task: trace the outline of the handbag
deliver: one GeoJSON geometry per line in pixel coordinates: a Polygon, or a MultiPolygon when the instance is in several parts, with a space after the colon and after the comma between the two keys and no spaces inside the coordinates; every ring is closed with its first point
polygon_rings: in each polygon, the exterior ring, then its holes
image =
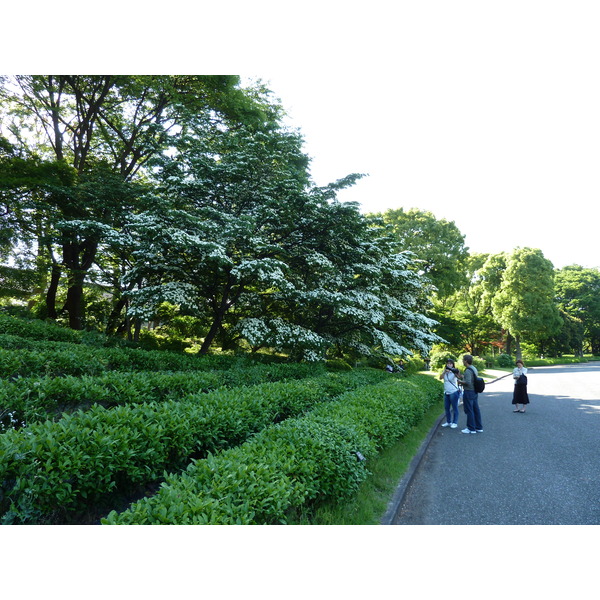
{"type": "Polygon", "coordinates": [[[525,374],[521,374],[517,380],[516,383],[516,385],[527,385],[527,377],[525,374]]]}

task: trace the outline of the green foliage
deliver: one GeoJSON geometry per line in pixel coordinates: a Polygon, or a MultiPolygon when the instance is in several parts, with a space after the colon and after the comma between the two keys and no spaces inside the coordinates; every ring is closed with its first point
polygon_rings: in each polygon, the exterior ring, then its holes
{"type": "Polygon", "coordinates": [[[39,273],[30,269],[24,269],[0,265],[0,297],[9,298],[28,298],[32,296],[36,288],[39,284],[39,273]]]}
{"type": "Polygon", "coordinates": [[[405,361],[404,368],[407,373],[411,374],[415,374],[425,369],[425,363],[424,359],[419,356],[412,356],[405,361]]]}
{"type": "Polygon", "coordinates": [[[448,360],[453,360],[458,367],[460,364],[457,359],[455,354],[449,351],[443,349],[439,349],[430,353],[429,357],[431,362],[431,366],[432,370],[438,370],[443,368],[448,360]]]}
{"type": "MultiPolygon", "coordinates": [[[[525,366],[529,367],[538,366],[547,366],[558,365],[573,364],[584,363],[588,361],[588,358],[584,357],[562,356],[558,358],[538,358],[527,360],[525,366]]],[[[598,360],[598,357],[590,357],[591,360],[598,360]]]]}
{"type": "Polygon", "coordinates": [[[509,354],[503,353],[504,354],[500,354],[497,360],[497,363],[499,367],[506,368],[514,366],[514,359],[509,354]]]}
{"type": "Polygon", "coordinates": [[[48,419],[57,420],[62,414],[88,408],[97,403],[107,408],[123,404],[133,404],[183,399],[191,394],[204,393],[221,388],[231,388],[285,380],[299,379],[324,373],[323,367],[304,364],[290,364],[242,365],[231,362],[231,368],[198,372],[111,372],[95,376],[33,377],[21,377],[5,382],[0,388],[0,406],[14,414],[14,418],[26,424],[30,424],[48,419]]]}
{"type": "Polygon", "coordinates": [[[367,475],[366,462],[358,459],[358,453],[368,459],[401,437],[421,418],[429,406],[440,398],[441,383],[429,377],[417,376],[410,379],[391,379],[372,387],[366,395],[362,389],[346,393],[336,401],[319,407],[303,418],[292,419],[265,430],[240,447],[192,463],[183,475],[170,475],[155,496],[137,501],[124,513],[111,512],[102,522],[109,524],[251,524],[287,523],[296,512],[310,510],[325,500],[350,498],[367,475]]]}
{"type": "MultiPolygon", "coordinates": [[[[79,332],[59,326],[54,323],[14,317],[9,315],[0,314],[0,335],[4,334],[14,336],[18,336],[23,338],[39,340],[49,340],[73,343],[76,344],[81,342],[81,332],[79,332]]],[[[5,347],[3,343],[2,347],[5,347]]]]}
{"type": "Polygon", "coordinates": [[[245,343],[250,349],[271,348],[307,360],[322,360],[330,350],[349,355],[403,356],[414,350],[425,352],[436,338],[430,331],[434,322],[420,312],[424,302],[421,279],[407,254],[395,251],[392,241],[359,212],[357,205],[336,201],[336,192],[359,178],[355,175],[323,188],[309,187],[305,174],[297,169],[303,160],[300,137],[284,130],[254,131],[241,128],[208,137],[199,130],[178,140],[175,155],[157,161],[157,180],[162,199],[153,210],[131,215],[124,227],[111,235],[115,247],[131,249],[134,265],[125,278],[125,283],[145,282],[129,292],[129,313],[145,319],[156,319],[165,303],[175,305],[203,325],[201,354],[218,344],[233,347],[245,343]]]}
{"type": "MultiPolygon", "coordinates": [[[[104,226],[122,227],[124,216],[141,210],[146,200],[139,182],[149,160],[173,145],[173,130],[183,129],[194,119],[210,120],[214,130],[242,123],[259,128],[278,117],[278,106],[269,106],[264,92],[241,90],[237,76],[22,75],[3,79],[0,83],[0,116],[11,135],[11,141],[4,140],[0,149],[0,191],[9,197],[11,208],[6,229],[9,234],[0,236],[0,250],[18,241],[37,241],[40,275],[49,270],[59,279],[65,274],[68,290],[65,305],[71,328],[80,329],[84,326],[84,282],[92,277],[92,265],[107,261],[99,256],[105,248],[104,226]]],[[[46,295],[48,315],[56,318],[56,286],[49,284],[46,295]]],[[[122,253],[117,262],[124,265],[122,253]]]]}
{"type": "Polygon", "coordinates": [[[406,210],[401,209],[390,209],[381,215],[384,223],[388,225],[401,250],[410,251],[414,253],[417,259],[415,267],[424,272],[427,278],[433,285],[440,297],[444,297],[459,289],[466,284],[464,261],[467,257],[467,250],[464,245],[465,236],[461,234],[455,223],[442,219],[438,220],[432,213],[415,209],[406,210]]]}
{"type": "MultiPolygon", "coordinates": [[[[485,370],[486,364],[484,359],[474,355],[472,365],[480,372],[485,370]]],[[[456,365],[461,371],[464,370],[463,360],[464,354],[460,356],[457,361],[456,365]]]]}
{"type": "Polygon", "coordinates": [[[450,350],[457,354],[465,350],[474,355],[479,355],[488,351],[489,344],[495,342],[501,335],[501,328],[491,316],[491,299],[497,291],[505,265],[504,255],[473,254],[463,261],[469,283],[449,296],[438,298],[435,304],[435,317],[440,323],[436,328],[436,333],[448,341],[450,350]]]}
{"type": "Polygon", "coordinates": [[[325,362],[327,370],[332,371],[348,371],[352,370],[352,366],[344,360],[339,358],[337,359],[329,359],[325,362]]]}
{"type": "Polygon", "coordinates": [[[127,406],[118,406],[110,410],[97,406],[65,416],[58,422],[35,423],[21,430],[10,430],[0,436],[0,479],[2,486],[0,501],[0,513],[5,523],[46,522],[67,521],[91,503],[106,501],[107,497],[159,479],[165,470],[181,468],[191,456],[203,456],[241,443],[268,425],[301,414],[316,404],[329,400],[343,391],[382,380],[382,373],[328,374],[320,378],[264,384],[228,390],[224,389],[175,401],[153,402],[127,406]]]}
{"type": "Polygon", "coordinates": [[[539,353],[536,345],[528,343],[521,342],[521,350],[523,359],[533,359],[537,357],[539,353]]]}
{"type": "Polygon", "coordinates": [[[492,298],[492,307],[494,316],[501,326],[505,328],[517,338],[523,336],[530,340],[542,339],[555,333],[560,329],[562,322],[554,301],[554,276],[552,263],[544,258],[540,249],[518,248],[506,259],[506,269],[503,274],[500,290],[492,298]]]}
{"type": "Polygon", "coordinates": [[[0,377],[4,378],[27,377],[35,375],[43,375],[56,377],[69,375],[74,376],[91,375],[95,376],[112,370],[129,371],[199,371],[231,367],[239,359],[225,355],[212,355],[204,357],[173,352],[146,350],[131,348],[112,348],[88,346],[81,344],[27,340],[16,336],[2,336],[4,349],[0,349],[0,377]]]}
{"type": "Polygon", "coordinates": [[[583,356],[584,347],[586,340],[591,351],[595,352],[600,350],[600,272],[596,269],[587,269],[577,265],[571,265],[555,272],[555,282],[556,302],[563,315],[564,327],[558,337],[563,338],[555,341],[558,351],[571,351],[583,356]]]}

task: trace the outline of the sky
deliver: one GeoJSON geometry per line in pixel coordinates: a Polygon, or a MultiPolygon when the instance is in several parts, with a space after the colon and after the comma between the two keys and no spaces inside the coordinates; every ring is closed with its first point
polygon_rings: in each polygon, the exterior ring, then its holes
{"type": "Polygon", "coordinates": [[[358,201],[365,213],[403,207],[431,211],[436,217],[455,222],[472,252],[499,252],[527,246],[541,249],[557,268],[572,264],[599,268],[600,258],[597,242],[600,212],[600,81],[598,71],[600,38],[595,33],[600,23],[580,9],[559,10],[559,4],[550,2],[544,11],[524,10],[482,14],[480,22],[464,21],[464,13],[448,7],[429,20],[426,9],[412,14],[412,24],[383,46],[386,51],[372,52],[373,62],[369,70],[337,68],[310,70],[300,77],[297,72],[261,73],[289,113],[289,122],[303,131],[306,151],[312,158],[312,174],[317,185],[325,184],[352,172],[368,173],[353,188],[340,194],[340,199],[358,201]]]}
{"type": "MultiPolygon", "coordinates": [[[[265,81],[287,110],[290,124],[303,133],[315,183],[322,185],[354,172],[369,174],[352,188],[341,193],[339,199],[357,201],[364,212],[380,212],[392,208],[419,208],[456,223],[471,252],[499,252],[527,246],[541,249],[557,268],[572,264],[600,268],[596,239],[600,212],[600,79],[597,75],[600,57],[600,8],[590,1],[506,0],[502,3],[477,0],[370,1],[306,0],[301,7],[270,0],[199,3],[194,12],[185,1],[173,0],[169,5],[173,26],[165,31],[160,15],[153,11],[138,12],[137,5],[106,0],[106,11],[94,15],[91,33],[96,29],[96,42],[80,52],[55,44],[27,53],[18,28],[3,32],[10,73],[56,71],[57,58],[64,71],[136,73],[232,73],[265,81]],[[119,8],[119,20],[111,17],[110,8],[119,8]]],[[[28,24],[31,37],[48,35],[51,10],[28,24]]],[[[79,10],[61,12],[60,28],[79,26],[79,10]]],[[[62,2],[75,10],[76,2],[62,2]]]]}

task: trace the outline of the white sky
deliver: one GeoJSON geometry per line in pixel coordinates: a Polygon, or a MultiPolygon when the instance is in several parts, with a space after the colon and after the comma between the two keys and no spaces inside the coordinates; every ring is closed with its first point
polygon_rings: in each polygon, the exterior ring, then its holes
{"type": "MultiPolygon", "coordinates": [[[[94,14],[95,43],[83,52],[52,44],[28,56],[19,29],[9,29],[4,39],[12,73],[56,70],[57,47],[63,71],[92,72],[203,73],[232,72],[266,81],[289,112],[292,124],[303,132],[315,182],[322,185],[355,171],[370,174],[339,197],[360,202],[364,212],[416,207],[455,222],[466,238],[466,245],[474,252],[501,252],[520,246],[538,247],[558,267],[574,263],[600,268],[596,239],[599,219],[600,168],[600,8],[592,1],[527,0],[495,2],[472,0],[355,1],[309,0],[295,6],[271,0],[200,3],[194,11],[186,1],[174,0],[169,4],[171,31],[162,29],[162,17],[153,10],[141,14],[137,6],[107,0],[101,14],[94,14]],[[110,7],[119,9],[119,19],[111,16],[110,7]]],[[[48,37],[50,13],[28,25],[31,37],[48,37]]],[[[80,24],[79,9],[60,13],[61,30],[80,24]]]]}
{"type": "Polygon", "coordinates": [[[420,7],[412,11],[398,10],[391,26],[369,30],[370,45],[364,49],[371,60],[366,69],[354,65],[355,53],[330,52],[336,59],[328,67],[263,75],[306,137],[306,150],[313,158],[313,177],[320,185],[355,171],[370,174],[339,198],[359,201],[365,211],[415,207],[433,212],[437,217],[455,221],[472,252],[507,252],[518,246],[538,247],[558,267],[573,263],[600,267],[597,239],[599,230],[600,102],[598,11],[578,10],[579,3],[546,2],[542,10],[527,9],[531,2],[504,3],[498,11],[477,9],[481,2],[412,3],[420,7]]]}

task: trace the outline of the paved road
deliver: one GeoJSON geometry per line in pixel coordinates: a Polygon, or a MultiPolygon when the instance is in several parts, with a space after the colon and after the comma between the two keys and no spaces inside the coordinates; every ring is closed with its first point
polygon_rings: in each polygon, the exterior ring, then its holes
{"type": "Polygon", "coordinates": [[[496,524],[500,525],[551,524],[585,525],[600,524],[600,362],[556,367],[538,367],[528,370],[530,404],[524,414],[512,412],[512,377],[507,378],[487,386],[480,399],[484,432],[476,435],[460,434],[466,423],[466,417],[462,411],[458,429],[438,427],[408,489],[394,524],[433,524],[440,525],[463,524],[496,524]]]}

